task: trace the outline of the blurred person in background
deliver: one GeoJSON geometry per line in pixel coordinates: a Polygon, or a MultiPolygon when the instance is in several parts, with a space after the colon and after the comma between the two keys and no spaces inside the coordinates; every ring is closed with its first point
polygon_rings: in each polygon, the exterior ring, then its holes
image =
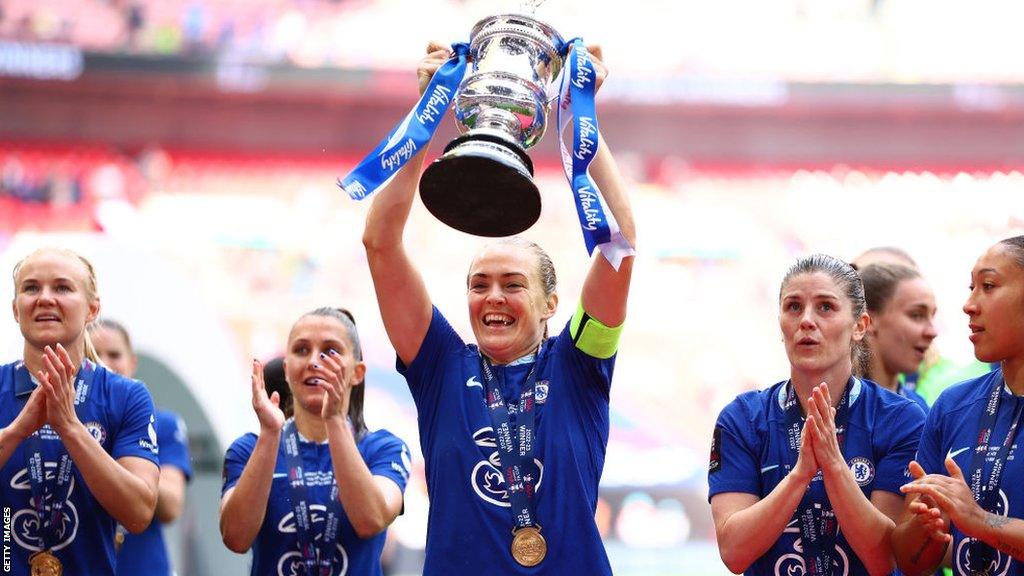
{"type": "MultiPolygon", "coordinates": [[[[187,482],[191,479],[192,473],[186,425],[180,416],[169,410],[157,409],[155,413],[155,425],[160,452],[160,471],[157,504],[154,519],[145,531],[137,535],[130,534],[119,524],[115,539],[117,550],[116,570],[119,575],[137,575],[168,576],[173,573],[170,559],[164,537],[162,525],[174,522],[181,514],[184,507],[187,482]]],[[[138,363],[128,331],[121,323],[105,318],[101,318],[89,325],[89,334],[101,362],[109,369],[133,379],[138,363]]]]}
{"type": "Polygon", "coordinates": [[[265,388],[268,397],[273,395],[276,391],[279,397],[279,406],[287,419],[293,417],[293,398],[286,377],[283,357],[277,357],[264,364],[263,369],[263,373],[265,388]]]}
{"type": "Polygon", "coordinates": [[[260,423],[260,434],[247,434],[236,440],[226,452],[220,526],[225,545],[235,553],[253,550],[252,576],[283,573],[305,575],[381,574],[380,558],[387,528],[403,510],[403,495],[410,468],[408,447],[387,430],[368,431],[363,418],[364,378],[366,369],[353,316],[338,308],[318,308],[298,318],[291,330],[283,363],[286,380],[293,397],[294,416],[288,419],[280,407],[280,395],[275,391],[268,396],[261,362],[253,362],[252,405],[260,423]]]}
{"type": "Polygon", "coordinates": [[[13,312],[24,339],[23,359],[0,367],[0,500],[10,519],[5,528],[5,560],[10,559],[10,573],[20,576],[57,574],[113,576],[115,560],[114,540],[116,522],[124,525],[133,533],[141,533],[152,520],[157,501],[158,450],[152,399],[142,383],[112,372],[100,364],[85,327],[99,314],[100,305],[94,268],[86,259],[66,249],[46,248],[33,252],[15,266],[13,312]]]}
{"type": "Polygon", "coordinates": [[[860,269],[870,322],[864,339],[868,354],[861,376],[877,383],[884,388],[917,402],[927,414],[928,405],[924,399],[900,381],[900,375],[917,372],[937,334],[933,323],[937,308],[934,294],[930,286],[917,269],[899,264],[875,263],[860,269]]]}
{"type": "Polygon", "coordinates": [[[852,267],[833,257],[819,254],[801,259],[789,269],[781,284],[779,322],[791,370],[789,379],[762,390],[743,393],[721,411],[714,430],[709,471],[709,496],[721,557],[731,572],[755,575],[822,574],[889,574],[894,564],[889,536],[902,509],[901,485],[905,482],[904,470],[916,449],[925,414],[917,404],[852,374],[869,323],[861,280],[852,267]]]}
{"type": "MultiPolygon", "coordinates": [[[[929,405],[933,404],[943,390],[953,384],[987,373],[996,367],[975,360],[965,363],[957,362],[942,356],[936,346],[930,346],[917,370],[903,373],[899,376],[903,389],[917,394],[929,405]]],[[[917,262],[903,249],[893,246],[877,246],[866,250],[851,261],[854,268],[860,270],[873,264],[887,264],[907,266],[920,272],[917,262]]]]}
{"type": "Polygon", "coordinates": [[[978,361],[1000,364],[993,372],[947,388],[933,405],[924,428],[916,461],[909,466],[915,480],[903,488],[908,495],[906,512],[892,539],[900,568],[909,575],[928,573],[941,563],[951,567],[956,575],[988,574],[1014,576],[1024,573],[1024,459],[1015,456],[1024,405],[1024,235],[999,241],[979,257],[971,273],[970,294],[962,309],[969,316],[970,337],[978,361]]]}
{"type": "MultiPolygon", "coordinates": [[[[383,321],[416,405],[430,501],[424,572],[425,576],[463,574],[611,574],[610,565],[594,519],[609,430],[609,393],[634,259],[626,255],[617,271],[602,254],[594,257],[573,317],[557,335],[548,339],[547,322],[555,313],[559,300],[553,263],[538,245],[518,238],[499,240],[482,249],[470,264],[466,280],[469,317],[477,345],[466,344],[431,301],[422,277],[404,248],[403,233],[412,206],[425,153],[421,150],[375,197],[367,217],[363,239],[383,321]]],[[[626,189],[610,151],[603,140],[590,169],[631,250],[636,236],[626,189]]],[[[417,70],[421,95],[435,72],[451,55],[446,47],[432,43],[417,70]]],[[[598,86],[606,75],[599,48],[591,47],[598,86]]]]}

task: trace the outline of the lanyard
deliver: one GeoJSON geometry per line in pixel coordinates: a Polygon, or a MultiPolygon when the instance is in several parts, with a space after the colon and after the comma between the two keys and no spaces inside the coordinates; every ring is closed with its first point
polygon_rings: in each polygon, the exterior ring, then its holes
{"type": "MultiPolygon", "coordinates": [[[[797,511],[806,569],[809,575],[832,574],[832,559],[838,531],[838,524],[822,483],[812,481],[801,500],[797,511]]],[[[795,467],[800,447],[800,436],[804,420],[800,411],[800,405],[795,396],[793,384],[790,380],[787,384],[786,400],[783,406],[786,416],[788,444],[785,451],[790,471],[795,467]]],[[[850,391],[856,380],[850,377],[836,410],[835,422],[838,442],[841,451],[845,444],[849,415],[850,391]]]]}
{"type": "Polygon", "coordinates": [[[535,428],[536,414],[535,392],[538,369],[543,357],[543,344],[537,354],[537,358],[526,377],[518,402],[512,405],[506,405],[502,392],[489,360],[480,354],[485,382],[486,403],[500,452],[503,476],[508,492],[515,529],[536,525],[534,501],[536,481],[533,464],[533,445],[536,440],[535,428]],[[511,423],[511,415],[517,416],[514,429],[511,423]]]}
{"type": "MultiPolygon", "coordinates": [[[[997,445],[993,454],[989,454],[992,447],[993,434],[1002,398],[1002,390],[1004,383],[1003,378],[995,378],[986,405],[979,419],[978,444],[972,457],[969,484],[975,499],[982,508],[990,511],[995,510],[1001,478],[1006,466],[1006,462],[1013,452],[1013,443],[1018,432],[1022,413],[1024,409],[1024,402],[1016,400],[1010,427],[1002,443],[997,445]],[[987,478],[983,480],[985,464],[989,460],[993,462],[987,478]]],[[[980,540],[972,539],[970,546],[971,566],[990,566],[994,550],[980,540]]]]}
{"type": "Polygon", "coordinates": [[[341,507],[339,499],[339,491],[336,481],[332,485],[329,501],[326,504],[327,511],[322,538],[318,548],[312,530],[312,515],[299,446],[299,439],[294,419],[287,422],[282,433],[284,446],[285,460],[288,471],[288,478],[299,546],[307,576],[331,576],[336,558],[336,542],[339,530],[341,507]]]}
{"type": "MultiPolygon", "coordinates": [[[[73,463],[62,442],[59,442],[57,468],[53,482],[47,482],[44,454],[44,440],[41,435],[43,429],[35,431],[26,441],[27,451],[27,463],[34,510],[39,521],[39,535],[45,550],[51,549],[62,539],[64,530],[63,509],[68,500],[70,494],[73,463]],[[46,511],[49,502],[49,512],[46,511]]],[[[75,406],[83,403],[88,395],[94,373],[94,365],[86,359],[79,368],[75,386],[75,406]]],[[[15,378],[22,380],[24,386],[31,387],[31,377],[22,362],[16,367],[15,378]]]]}

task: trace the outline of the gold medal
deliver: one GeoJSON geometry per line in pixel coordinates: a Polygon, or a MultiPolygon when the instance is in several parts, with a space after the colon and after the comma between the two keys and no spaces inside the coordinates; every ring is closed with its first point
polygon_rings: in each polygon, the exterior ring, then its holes
{"type": "Polygon", "coordinates": [[[545,558],[547,550],[546,541],[540,533],[540,526],[527,526],[513,531],[513,537],[511,545],[511,553],[516,562],[525,567],[532,567],[537,565],[545,558]]]}
{"type": "Polygon", "coordinates": [[[31,555],[29,561],[31,576],[62,576],[63,570],[61,562],[48,550],[44,550],[31,555]]]}
{"type": "Polygon", "coordinates": [[[115,552],[118,552],[123,545],[125,541],[127,530],[119,523],[116,525],[114,537],[115,552]]]}

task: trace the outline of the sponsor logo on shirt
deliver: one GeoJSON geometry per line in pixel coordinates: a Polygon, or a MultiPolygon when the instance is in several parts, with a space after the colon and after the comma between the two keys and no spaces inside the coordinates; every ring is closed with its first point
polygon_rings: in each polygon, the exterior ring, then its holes
{"type": "MultiPolygon", "coordinates": [[[[286,551],[281,555],[276,564],[276,576],[306,576],[306,569],[298,542],[298,538],[293,536],[294,540],[294,548],[286,551]]],[[[310,530],[318,547],[323,537],[324,529],[323,524],[326,519],[326,506],[319,504],[311,504],[309,508],[311,526],[310,530]]],[[[348,572],[349,562],[347,551],[339,542],[336,547],[337,553],[333,576],[345,576],[348,572]]],[[[290,509],[278,522],[276,528],[280,534],[293,535],[297,533],[294,511],[290,509]]],[[[281,539],[287,541],[292,539],[287,537],[281,539]]]]}
{"type": "MultiPolygon", "coordinates": [[[[809,573],[803,557],[804,550],[800,536],[799,519],[800,512],[798,508],[797,513],[784,530],[784,534],[794,534],[798,536],[792,542],[792,552],[781,555],[775,563],[774,568],[774,576],[803,576],[809,573]]],[[[849,576],[849,559],[844,549],[836,543],[835,552],[832,556],[832,576],[849,576]]]]}
{"type": "MultiPolygon", "coordinates": [[[[40,531],[40,525],[35,510],[31,507],[30,498],[25,497],[26,507],[12,512],[10,519],[10,536],[17,545],[32,552],[44,550],[44,544],[40,531]]],[[[71,474],[68,499],[63,506],[60,525],[56,529],[56,544],[50,548],[55,551],[60,550],[70,545],[76,538],[79,525],[79,513],[73,501],[73,495],[77,487],[75,475],[71,474]]],[[[10,488],[31,494],[31,484],[28,468],[24,468],[11,477],[10,488]]],[[[55,485],[58,463],[55,461],[46,461],[43,465],[45,478],[48,485],[55,485]]],[[[46,510],[51,508],[51,496],[47,495],[46,510]]]]}
{"type": "Polygon", "coordinates": [[[159,453],[157,441],[157,436],[155,428],[155,417],[151,414],[148,426],[148,438],[141,438],[139,441],[139,446],[155,455],[159,453]]]}
{"type": "MultiPolygon", "coordinates": [[[[1006,576],[1010,571],[1012,557],[997,550],[992,550],[992,556],[986,564],[982,565],[981,559],[972,556],[971,544],[976,540],[970,538],[961,538],[957,543],[953,556],[954,572],[958,574],[989,574],[995,576],[1006,576]]],[[[1009,505],[1006,493],[1001,488],[996,503],[996,508],[993,513],[1000,516],[1008,516],[1009,505]]]]}
{"type": "MultiPolygon", "coordinates": [[[[506,483],[501,468],[500,457],[492,427],[485,427],[474,433],[474,440],[477,446],[489,452],[486,460],[480,460],[473,469],[470,476],[470,482],[476,494],[483,500],[493,505],[505,508],[510,507],[506,483]]],[[[535,491],[539,492],[544,476],[544,468],[543,463],[535,457],[534,462],[538,470],[538,474],[535,491]]]]}

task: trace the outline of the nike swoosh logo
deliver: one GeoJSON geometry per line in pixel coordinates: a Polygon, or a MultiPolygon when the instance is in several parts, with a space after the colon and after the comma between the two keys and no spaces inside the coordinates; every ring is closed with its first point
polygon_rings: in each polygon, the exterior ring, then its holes
{"type": "Polygon", "coordinates": [[[947,458],[954,458],[958,455],[969,449],[969,447],[965,447],[954,451],[950,450],[947,454],[947,458]]]}
{"type": "Polygon", "coordinates": [[[482,383],[478,381],[477,381],[475,376],[473,376],[466,381],[466,386],[469,387],[478,387],[482,389],[483,387],[482,383]]]}
{"type": "Polygon", "coordinates": [[[761,468],[761,473],[764,473],[771,470],[775,469],[779,467],[779,465],[775,464],[777,465],[772,465],[764,467],[761,468]]]}

